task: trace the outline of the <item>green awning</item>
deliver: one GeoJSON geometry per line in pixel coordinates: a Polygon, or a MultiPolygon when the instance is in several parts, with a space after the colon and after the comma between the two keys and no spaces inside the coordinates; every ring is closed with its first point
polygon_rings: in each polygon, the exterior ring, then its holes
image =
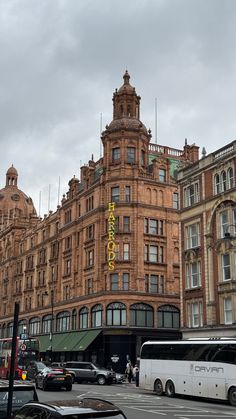
{"type": "Polygon", "coordinates": [[[49,335],[44,335],[42,336],[38,336],[40,344],[40,352],[45,352],[50,349],[51,345],[51,343],[49,335]]]}
{"type": "MultiPolygon", "coordinates": [[[[96,337],[100,334],[101,330],[91,330],[89,331],[85,331],[84,335],[80,337],[82,338],[81,339],[77,341],[76,345],[73,347],[73,351],[83,351],[87,349],[89,345],[93,342],[96,337]]],[[[80,332],[78,333],[82,333],[84,332],[80,332]]]]}
{"type": "Polygon", "coordinates": [[[50,349],[52,345],[53,352],[60,352],[79,351],[83,351],[87,349],[87,348],[99,334],[100,334],[101,330],[85,330],[77,332],[57,333],[53,334],[51,342],[49,335],[39,336],[40,344],[40,352],[45,352],[50,349]]]}

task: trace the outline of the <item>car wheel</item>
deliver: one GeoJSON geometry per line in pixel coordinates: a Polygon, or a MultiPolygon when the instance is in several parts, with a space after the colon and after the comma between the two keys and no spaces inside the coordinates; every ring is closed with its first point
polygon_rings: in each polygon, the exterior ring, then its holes
{"type": "Polygon", "coordinates": [[[163,387],[162,383],[160,379],[157,379],[155,382],[154,386],[154,390],[157,395],[157,396],[161,396],[163,393],[163,387]]]}
{"type": "Polygon", "coordinates": [[[236,406],[236,387],[234,386],[235,387],[231,387],[228,394],[228,398],[229,402],[232,406],[236,406]]]}
{"type": "Polygon", "coordinates": [[[76,383],[75,382],[75,377],[72,373],[71,375],[72,379],[72,384],[76,383]]]}
{"type": "Polygon", "coordinates": [[[99,375],[97,378],[97,381],[99,385],[105,385],[106,384],[106,380],[104,376],[103,375],[99,375]]]}
{"type": "Polygon", "coordinates": [[[165,387],[165,392],[168,397],[172,397],[173,398],[175,394],[175,388],[174,383],[170,380],[168,380],[165,387]]]}
{"type": "Polygon", "coordinates": [[[66,391],[71,391],[72,389],[72,385],[70,385],[66,387],[66,391]]]}

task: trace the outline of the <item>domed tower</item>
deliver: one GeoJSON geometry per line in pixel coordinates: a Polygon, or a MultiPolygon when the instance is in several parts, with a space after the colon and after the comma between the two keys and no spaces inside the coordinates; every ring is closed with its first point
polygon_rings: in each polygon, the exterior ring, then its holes
{"type": "Polygon", "coordinates": [[[123,166],[132,164],[136,168],[146,167],[147,165],[148,147],[151,136],[144,125],[140,120],[140,98],[137,94],[134,87],[130,83],[130,76],[127,69],[123,77],[124,81],[123,85],[113,93],[113,119],[110,124],[106,126],[106,130],[102,134],[102,140],[104,148],[104,165],[107,169],[115,164],[116,165],[123,166]]]}
{"type": "Polygon", "coordinates": [[[14,219],[28,220],[38,217],[31,198],[29,197],[22,191],[17,187],[18,175],[17,171],[13,165],[7,170],[6,177],[6,184],[4,188],[0,190],[0,224],[2,228],[10,224],[14,219]]]}

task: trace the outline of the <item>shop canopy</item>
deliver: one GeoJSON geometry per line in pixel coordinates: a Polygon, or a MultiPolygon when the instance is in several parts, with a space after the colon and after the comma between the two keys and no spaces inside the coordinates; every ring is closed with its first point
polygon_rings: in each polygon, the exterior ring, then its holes
{"type": "Polygon", "coordinates": [[[45,352],[52,348],[53,352],[62,352],[81,351],[85,351],[88,347],[95,339],[101,332],[101,330],[85,330],[77,332],[79,331],[63,333],[56,333],[52,335],[52,339],[47,335],[38,336],[40,343],[40,352],[45,352]]]}

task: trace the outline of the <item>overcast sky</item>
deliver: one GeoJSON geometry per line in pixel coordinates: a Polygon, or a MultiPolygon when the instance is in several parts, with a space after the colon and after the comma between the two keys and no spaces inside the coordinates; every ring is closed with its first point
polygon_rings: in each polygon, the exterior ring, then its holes
{"type": "Polygon", "coordinates": [[[236,139],[236,0],[20,0],[0,0],[0,188],[5,187],[5,173],[12,163],[18,171],[18,187],[33,199],[37,212],[47,213],[48,208],[55,211],[60,190],[60,197],[68,188],[68,182],[74,175],[79,178],[81,164],[87,163],[93,152],[95,161],[100,157],[100,129],[102,112],[102,128],[112,120],[112,93],[123,84],[123,73],[128,69],[131,83],[141,97],[141,119],[147,128],[151,128],[155,143],[155,98],[157,98],[158,120],[157,140],[159,144],[182,149],[186,137],[189,144],[195,143],[209,153],[236,139]],[[41,207],[39,200],[41,190],[41,207]]]}

